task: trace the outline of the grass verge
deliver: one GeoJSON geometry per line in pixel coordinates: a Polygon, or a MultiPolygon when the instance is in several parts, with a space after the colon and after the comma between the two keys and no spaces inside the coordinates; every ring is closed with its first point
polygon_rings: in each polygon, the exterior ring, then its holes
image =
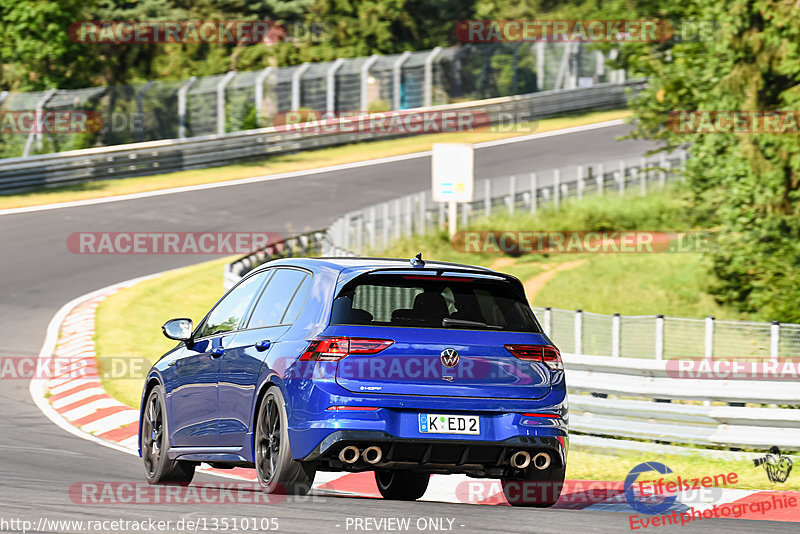
{"type": "Polygon", "coordinates": [[[433,142],[449,142],[476,143],[520,136],[526,128],[536,133],[631,117],[629,110],[612,110],[570,115],[521,124],[515,132],[491,132],[484,128],[473,132],[432,134],[365,143],[357,143],[341,146],[281,155],[246,163],[204,169],[184,171],[143,177],[93,181],[71,186],[51,188],[22,193],[0,196],[0,209],[7,209],[90,199],[159,190],[169,188],[229,181],[260,176],[312,169],[322,166],[336,165],[430,150],[433,142]]]}
{"type": "MultiPolygon", "coordinates": [[[[188,317],[197,323],[223,294],[222,279],[223,267],[231,258],[215,260],[168,272],[159,277],[142,282],[131,288],[125,289],[109,297],[98,306],[95,322],[95,349],[98,357],[144,359],[152,363],[177,344],[162,335],[160,325],[171,318],[188,317]]],[[[144,378],[150,366],[128,365],[129,373],[122,377],[101,377],[101,383],[108,393],[126,405],[139,407],[144,378]]]]}

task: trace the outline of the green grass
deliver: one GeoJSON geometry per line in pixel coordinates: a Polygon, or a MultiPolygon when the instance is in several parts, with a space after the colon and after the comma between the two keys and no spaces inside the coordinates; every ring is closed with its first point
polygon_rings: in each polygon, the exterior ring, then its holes
{"type": "MultiPolygon", "coordinates": [[[[421,250],[426,258],[496,267],[525,281],[544,271],[546,266],[579,260],[585,261],[575,268],[557,273],[533,298],[533,305],[567,309],[580,309],[602,314],[645,315],[661,314],[685,317],[705,317],[711,314],[720,319],[745,319],[744,315],[734,310],[722,307],[705,291],[711,279],[705,258],[700,253],[638,253],[528,254],[516,257],[495,253],[467,253],[456,250],[445,232],[441,231],[429,236],[398,241],[382,254],[397,257],[409,257],[421,250]],[[494,263],[505,257],[506,262],[500,266],[494,263]]],[[[512,217],[507,212],[476,220],[462,231],[685,231],[702,229],[691,225],[691,205],[681,183],[643,197],[611,195],[568,201],[557,211],[549,207],[541,210],[535,215],[518,210],[512,217]]]]}
{"type": "MultiPolygon", "coordinates": [[[[763,468],[754,466],[751,460],[746,459],[738,460],[719,459],[698,455],[666,455],[659,453],[628,453],[617,455],[581,450],[573,448],[568,452],[567,478],[582,480],[600,480],[623,481],[631,469],[640,463],[658,461],[673,469],[673,474],[664,476],[665,481],[674,481],[679,474],[682,478],[695,478],[720,474],[737,473],[738,480],[736,484],[727,487],[731,489],[800,490],[800,477],[790,476],[784,484],[774,484],[769,481],[763,468]]],[[[640,475],[640,480],[649,480],[663,477],[654,473],[640,475]]]]}
{"type": "Polygon", "coordinates": [[[291,172],[430,150],[433,143],[447,142],[475,143],[525,135],[534,132],[542,132],[631,117],[629,110],[612,110],[569,115],[519,124],[515,132],[492,132],[485,128],[469,132],[432,134],[365,143],[358,143],[276,156],[251,162],[203,169],[176,172],[143,177],[93,181],[71,186],[50,188],[9,195],[0,195],[0,209],[7,209],[144,192],[169,188],[228,181],[259,176],[291,172]]]}
{"type": "Polygon", "coordinates": [[[704,259],[698,254],[676,253],[670,254],[565,255],[565,259],[586,259],[585,263],[573,269],[559,273],[535,296],[534,305],[566,309],[581,309],[601,314],[646,315],[661,314],[682,317],[705,317],[712,314],[719,319],[743,319],[742,313],[719,306],[705,290],[710,279],[704,259]]]}
{"type": "MultiPolygon", "coordinates": [[[[96,354],[103,358],[144,358],[152,363],[177,344],[162,335],[160,327],[167,320],[178,317],[189,317],[197,323],[223,294],[222,277],[224,264],[233,258],[225,258],[168,272],[157,278],[144,281],[131,288],[125,289],[109,297],[98,306],[95,322],[95,334],[96,354]]],[[[100,380],[108,393],[125,404],[135,407],[139,406],[147,366],[129,365],[128,369],[141,370],[141,374],[134,372],[121,378],[104,377],[100,380]]]]}

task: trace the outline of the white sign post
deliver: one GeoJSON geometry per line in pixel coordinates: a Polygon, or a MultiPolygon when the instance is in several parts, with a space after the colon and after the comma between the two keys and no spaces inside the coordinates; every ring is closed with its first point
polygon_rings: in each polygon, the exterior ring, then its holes
{"type": "Polygon", "coordinates": [[[434,202],[448,202],[449,206],[448,215],[448,224],[450,238],[456,233],[457,223],[457,207],[456,202],[469,202],[473,201],[474,165],[473,146],[469,144],[451,143],[434,143],[432,151],[432,196],[434,202]]]}

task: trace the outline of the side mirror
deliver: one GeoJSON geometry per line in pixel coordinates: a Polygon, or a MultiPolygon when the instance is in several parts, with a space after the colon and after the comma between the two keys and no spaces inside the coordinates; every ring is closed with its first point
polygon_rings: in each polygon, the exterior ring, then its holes
{"type": "Polygon", "coordinates": [[[187,342],[191,340],[193,329],[193,323],[191,319],[185,318],[171,319],[162,325],[162,331],[165,336],[170,339],[187,342]]]}

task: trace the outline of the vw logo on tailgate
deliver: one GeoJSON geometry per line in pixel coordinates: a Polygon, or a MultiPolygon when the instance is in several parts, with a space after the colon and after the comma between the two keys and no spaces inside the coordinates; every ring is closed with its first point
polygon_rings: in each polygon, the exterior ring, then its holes
{"type": "Polygon", "coordinates": [[[459,354],[455,349],[451,348],[447,348],[440,353],[440,359],[443,365],[450,368],[454,367],[458,364],[459,360],[459,354]]]}

